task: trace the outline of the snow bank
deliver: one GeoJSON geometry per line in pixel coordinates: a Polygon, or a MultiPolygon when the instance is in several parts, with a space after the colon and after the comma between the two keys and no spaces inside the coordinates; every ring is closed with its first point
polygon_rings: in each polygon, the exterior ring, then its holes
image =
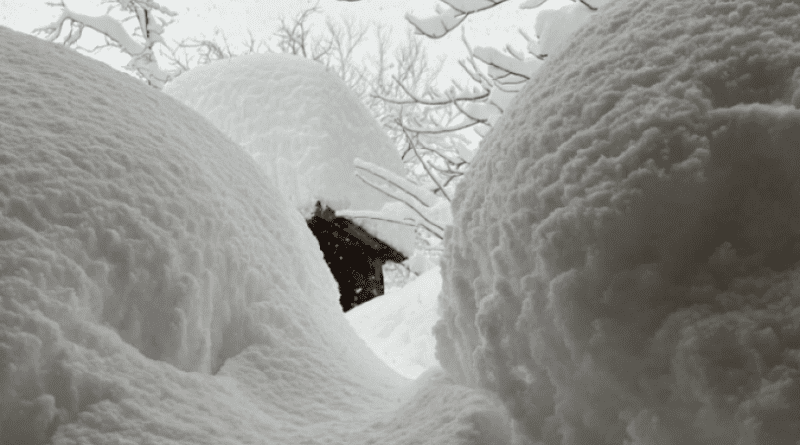
{"type": "Polygon", "coordinates": [[[565,51],[544,65],[485,140],[454,200],[454,227],[447,236],[443,272],[442,321],[436,325],[437,357],[457,380],[488,388],[499,394],[515,418],[518,431],[546,444],[795,444],[800,436],[800,209],[800,5],[780,0],[750,2],[675,0],[619,1],[609,3],[574,39],[565,51]]]}
{"type": "MultiPolygon", "coordinates": [[[[164,91],[187,105],[211,121],[220,130],[246,149],[293,205],[309,216],[318,200],[335,210],[380,210],[390,199],[355,178],[353,163],[356,157],[378,164],[403,177],[405,172],[401,159],[377,121],[343,81],[320,64],[298,56],[268,53],[246,55],[199,66],[180,76],[165,87],[164,91]]],[[[409,256],[414,252],[414,229],[374,220],[358,220],[359,225],[409,256]]]]}
{"type": "Polygon", "coordinates": [[[230,444],[503,443],[508,437],[502,413],[485,394],[454,384],[441,374],[430,373],[412,384],[389,369],[356,336],[341,313],[335,283],[305,222],[242,150],[191,110],[124,74],[58,46],[0,27],[0,368],[0,444],[230,444]]]}
{"type": "MultiPolygon", "coordinates": [[[[363,339],[373,352],[393,369],[405,377],[416,378],[424,372],[439,366],[434,354],[436,344],[431,330],[438,319],[438,310],[437,299],[441,289],[441,276],[439,267],[434,267],[401,288],[390,289],[382,296],[364,303],[345,313],[345,317],[358,335],[363,339]]],[[[424,262],[423,256],[414,257],[424,262]]]]}

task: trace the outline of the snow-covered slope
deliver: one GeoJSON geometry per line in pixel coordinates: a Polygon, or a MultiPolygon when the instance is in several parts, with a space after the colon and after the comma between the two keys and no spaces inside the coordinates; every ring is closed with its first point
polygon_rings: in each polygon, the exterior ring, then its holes
{"type": "Polygon", "coordinates": [[[320,444],[503,443],[508,436],[502,414],[484,394],[452,383],[441,374],[430,373],[413,383],[399,376],[373,355],[347,324],[338,305],[337,287],[301,215],[284,199],[247,154],[198,115],[172,99],[100,63],[35,38],[0,28],[0,367],[0,444],[320,444]]]}
{"type": "Polygon", "coordinates": [[[431,368],[438,367],[438,363],[434,355],[435,345],[432,329],[438,318],[437,300],[441,289],[441,276],[439,267],[434,267],[401,288],[390,289],[383,295],[360,305],[345,313],[345,317],[355,331],[377,355],[393,369],[409,378],[416,378],[421,374],[431,368]]]}
{"type": "Polygon", "coordinates": [[[647,444],[796,444],[800,434],[800,179],[800,4],[783,1],[622,0],[610,3],[567,47],[536,74],[483,144],[454,200],[454,228],[446,238],[441,322],[436,325],[438,359],[459,380],[491,389],[501,396],[528,438],[550,445],[647,444]]]}
{"type": "MultiPolygon", "coordinates": [[[[343,81],[320,64],[298,56],[283,54],[251,54],[196,67],[168,84],[164,91],[197,111],[250,153],[289,201],[308,216],[318,200],[335,210],[377,210],[390,201],[386,196],[361,182],[354,174],[353,162],[357,157],[374,163],[403,176],[405,172],[401,159],[376,120],[343,81]]],[[[405,226],[371,220],[358,220],[364,228],[409,256],[414,252],[414,229],[405,226]]]]}

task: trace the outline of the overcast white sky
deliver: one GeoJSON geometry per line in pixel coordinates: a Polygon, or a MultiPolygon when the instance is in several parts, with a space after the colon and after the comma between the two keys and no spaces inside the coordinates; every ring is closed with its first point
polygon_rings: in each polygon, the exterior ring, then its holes
{"type": "MultiPolygon", "coordinates": [[[[216,26],[232,34],[250,29],[254,34],[271,33],[282,16],[291,16],[316,4],[330,16],[345,16],[371,22],[405,26],[404,14],[410,11],[422,14],[433,11],[438,2],[434,0],[363,0],[356,2],[348,2],[332,0],[300,0],[289,2],[282,0],[159,0],[161,4],[178,13],[176,23],[170,28],[173,33],[191,35],[199,29],[208,30],[216,26]]],[[[27,32],[47,22],[58,15],[58,8],[48,6],[46,0],[0,0],[0,24],[21,31],[27,32]]],[[[518,6],[523,0],[508,0],[505,4],[479,15],[481,20],[468,21],[467,29],[470,33],[481,34],[488,32],[495,36],[509,32],[515,33],[514,25],[525,23],[535,15],[535,11],[519,11],[518,6]]],[[[87,13],[102,14],[105,9],[101,0],[66,0],[66,4],[75,10],[87,13]]],[[[567,0],[551,0],[546,6],[564,4],[567,0]]]]}
{"type": "MultiPolygon", "coordinates": [[[[439,2],[432,0],[363,0],[356,2],[348,2],[332,0],[299,0],[288,2],[284,0],[159,0],[161,4],[178,13],[174,23],[166,28],[165,37],[168,42],[201,35],[211,36],[216,28],[223,32],[232,43],[246,39],[248,30],[257,38],[268,39],[276,30],[282,17],[291,18],[301,11],[317,4],[326,17],[337,20],[343,17],[353,20],[390,26],[394,29],[394,35],[403,38],[408,24],[403,16],[408,12],[424,15],[432,13],[439,2]]],[[[524,25],[531,34],[536,11],[518,9],[522,0],[508,0],[505,4],[472,17],[465,22],[464,27],[471,45],[492,45],[501,47],[510,41],[522,50],[526,44],[517,29],[524,25]]],[[[60,8],[48,6],[46,0],[0,0],[0,25],[28,33],[38,27],[48,24],[58,16],[60,8]]],[[[455,66],[458,59],[466,56],[459,32],[454,32],[440,40],[429,42],[429,51],[435,57],[445,57],[451,66],[455,66]]],[[[74,10],[91,15],[102,15],[106,9],[101,0],[66,0],[66,4],[74,10]]],[[[552,0],[545,5],[552,8],[564,4],[569,0],[552,0]]],[[[118,64],[125,64],[124,57],[118,64]]]]}

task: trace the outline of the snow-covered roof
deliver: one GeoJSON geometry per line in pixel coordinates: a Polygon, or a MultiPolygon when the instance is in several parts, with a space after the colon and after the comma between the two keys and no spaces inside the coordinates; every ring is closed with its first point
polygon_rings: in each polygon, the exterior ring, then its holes
{"type": "MultiPolygon", "coordinates": [[[[301,57],[284,54],[268,53],[245,55],[198,66],[180,76],[163,90],[197,111],[249,152],[275,181],[279,189],[299,208],[305,208],[320,200],[335,210],[348,207],[354,202],[362,201],[356,192],[362,186],[350,172],[353,159],[361,154],[369,155],[399,172],[404,168],[384,132],[350,89],[335,75],[326,71],[323,65],[301,57]]],[[[377,197],[367,193],[363,201],[372,204],[385,202],[385,197],[377,197]]]]}
{"type": "MultiPolygon", "coordinates": [[[[345,83],[319,63],[298,56],[268,53],[245,55],[196,67],[180,76],[165,87],[164,91],[197,111],[250,153],[289,201],[307,216],[311,214],[317,201],[335,210],[378,210],[391,199],[361,182],[354,174],[353,162],[357,157],[376,163],[398,174],[404,174],[404,167],[399,155],[376,120],[345,83]]],[[[413,251],[414,230],[402,226],[374,221],[358,221],[366,230],[408,255],[413,251]]]]}
{"type": "Polygon", "coordinates": [[[608,4],[562,51],[539,70],[484,141],[454,199],[454,227],[444,241],[442,319],[436,327],[437,355],[444,367],[463,381],[490,388],[501,396],[532,444],[752,444],[793,443],[800,437],[800,307],[797,265],[800,249],[800,4],[783,1],[619,0],[608,4]]]}
{"type": "Polygon", "coordinates": [[[337,287],[304,220],[264,175],[249,155],[196,113],[156,90],[70,50],[0,27],[0,398],[0,444],[44,443],[63,444],[322,444],[495,443],[506,436],[501,412],[482,393],[450,382],[438,372],[430,372],[414,383],[402,378],[374,356],[347,323],[338,304],[337,287]]]}

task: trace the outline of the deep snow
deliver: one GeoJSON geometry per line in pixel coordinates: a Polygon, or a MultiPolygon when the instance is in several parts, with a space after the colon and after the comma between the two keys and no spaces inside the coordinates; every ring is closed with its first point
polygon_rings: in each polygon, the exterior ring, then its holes
{"type": "MultiPolygon", "coordinates": [[[[800,6],[786,1],[616,0],[536,74],[486,140],[457,195],[443,269],[442,320],[437,326],[437,355],[453,380],[486,388],[500,395],[528,444],[796,445],[800,432],[800,307],[797,271],[800,107],[800,6]]],[[[451,383],[433,370],[412,384],[383,367],[343,325],[320,254],[313,252],[290,205],[263,196],[276,191],[229,142],[193,114],[125,77],[71,53],[0,28],[0,338],[0,396],[0,443],[41,443],[52,431],[55,443],[492,443],[487,434],[505,441],[503,416],[487,407],[485,396],[451,383]],[[174,317],[149,320],[151,331],[126,327],[119,319],[143,319],[136,311],[152,311],[165,301],[174,317]],[[191,336],[232,325],[234,342],[213,347],[191,336]],[[227,359],[217,375],[177,368],[205,362],[205,349],[227,359]],[[248,292],[242,280],[246,268],[267,288],[274,276],[286,291],[248,292]],[[191,286],[197,269],[219,283],[207,300],[191,286]],[[209,263],[181,249],[209,245],[209,263]],[[209,312],[191,306],[199,301],[214,302],[209,312]],[[261,227],[289,226],[264,237],[261,227]],[[209,223],[194,226],[197,213],[209,223]],[[210,312],[210,325],[196,316],[210,312]]]]}
{"type": "MultiPolygon", "coordinates": [[[[348,311],[344,316],[355,331],[378,357],[403,376],[414,379],[429,369],[440,367],[435,357],[435,340],[431,331],[438,318],[438,307],[437,300],[441,287],[441,276],[439,267],[432,267],[402,287],[393,289],[388,289],[384,295],[361,304],[348,311]]],[[[425,261],[416,256],[416,260],[425,261]]]]}
{"type": "Polygon", "coordinates": [[[454,229],[448,233],[443,264],[442,320],[436,324],[437,358],[458,381],[491,389],[499,395],[516,420],[516,427],[535,443],[574,445],[623,444],[693,445],[798,444],[800,434],[800,206],[800,4],[781,0],[741,1],[701,0],[621,0],[610,3],[554,58],[542,67],[486,138],[454,200],[454,229]]]}
{"type": "MultiPolygon", "coordinates": [[[[166,86],[163,90],[196,111],[250,153],[289,201],[309,217],[317,201],[335,210],[378,210],[394,200],[361,182],[355,175],[354,161],[358,158],[372,162],[404,177],[405,169],[398,153],[377,121],[344,82],[319,63],[295,55],[267,53],[245,55],[199,66],[183,74],[166,86]]],[[[412,227],[373,219],[358,219],[358,223],[372,234],[409,256],[413,255],[415,235],[412,227]]]]}
{"type": "Polygon", "coordinates": [[[246,153],[193,111],[128,76],[64,48],[0,27],[0,354],[0,444],[317,444],[506,443],[510,431],[502,413],[485,393],[457,385],[439,371],[432,370],[413,382],[398,375],[379,360],[353,332],[338,306],[337,287],[305,222],[246,153]]]}

